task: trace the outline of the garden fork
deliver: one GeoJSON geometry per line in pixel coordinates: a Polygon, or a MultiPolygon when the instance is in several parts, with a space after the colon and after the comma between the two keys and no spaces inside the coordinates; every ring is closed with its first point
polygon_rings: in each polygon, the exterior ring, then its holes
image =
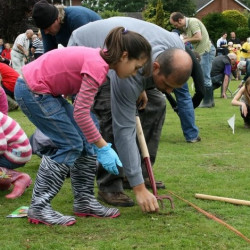
{"type": "Polygon", "coordinates": [[[139,116],[136,116],[136,128],[137,136],[139,143],[141,151],[146,167],[149,177],[150,182],[153,192],[154,195],[159,202],[160,200],[161,206],[163,209],[165,207],[163,201],[164,199],[168,199],[170,201],[172,210],[174,207],[174,205],[172,197],[168,195],[158,195],[155,181],[151,163],[148,150],[143,132],[139,116]]]}

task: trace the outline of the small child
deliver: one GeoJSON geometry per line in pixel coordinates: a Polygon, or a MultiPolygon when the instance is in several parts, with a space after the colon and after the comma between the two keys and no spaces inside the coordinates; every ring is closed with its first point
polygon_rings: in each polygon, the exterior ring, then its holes
{"type": "Polygon", "coordinates": [[[245,128],[250,128],[250,77],[248,77],[248,78],[245,83],[245,84],[238,92],[233,99],[231,103],[235,106],[240,106],[241,115],[244,121],[244,124],[245,128]]]}
{"type": "Polygon", "coordinates": [[[240,61],[241,59],[241,44],[236,44],[236,49],[237,61],[240,61]]]}
{"type": "Polygon", "coordinates": [[[4,47],[5,47],[1,54],[1,55],[4,59],[8,59],[10,62],[11,58],[11,48],[9,43],[5,43],[4,47]]]}
{"type": "Polygon", "coordinates": [[[227,46],[229,53],[235,53],[236,55],[237,49],[233,46],[233,42],[228,42],[228,48],[227,46]]]}
{"type": "Polygon", "coordinates": [[[21,167],[25,165],[31,158],[32,152],[29,140],[25,133],[22,129],[17,122],[10,117],[0,112],[0,189],[3,190],[9,189],[12,183],[14,186],[13,191],[4,197],[11,199],[14,199],[22,195],[25,190],[31,183],[31,177],[27,174],[15,171],[13,169],[21,167]]]}

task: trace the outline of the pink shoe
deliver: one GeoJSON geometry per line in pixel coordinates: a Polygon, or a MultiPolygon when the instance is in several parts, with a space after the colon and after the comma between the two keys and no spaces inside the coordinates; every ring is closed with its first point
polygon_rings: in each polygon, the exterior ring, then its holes
{"type": "Polygon", "coordinates": [[[11,193],[5,196],[6,198],[10,199],[14,199],[20,196],[24,193],[25,189],[31,185],[32,181],[29,175],[24,173],[20,173],[20,176],[13,182],[11,183],[15,186],[14,187],[11,193]]]}
{"type": "Polygon", "coordinates": [[[3,190],[9,189],[12,183],[14,186],[14,187],[11,193],[5,196],[5,197],[10,199],[14,199],[22,195],[27,187],[32,183],[32,181],[29,175],[21,172],[17,172],[17,171],[1,167],[0,170],[0,171],[4,173],[5,178],[0,178],[0,188],[3,190]]]}

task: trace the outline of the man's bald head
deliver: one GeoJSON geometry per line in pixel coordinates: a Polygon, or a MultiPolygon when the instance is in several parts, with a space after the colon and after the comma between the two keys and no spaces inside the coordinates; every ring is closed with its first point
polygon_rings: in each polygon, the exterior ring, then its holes
{"type": "Polygon", "coordinates": [[[28,29],[27,31],[26,29],[26,35],[28,39],[31,39],[34,33],[32,29],[28,29]]]}
{"type": "Polygon", "coordinates": [[[180,87],[186,82],[187,82],[191,74],[193,65],[192,60],[188,53],[184,50],[176,48],[170,48],[161,53],[156,59],[155,61],[158,62],[160,68],[159,69],[159,74],[162,74],[167,78],[171,77],[175,84],[174,88],[176,88],[180,87]]]}

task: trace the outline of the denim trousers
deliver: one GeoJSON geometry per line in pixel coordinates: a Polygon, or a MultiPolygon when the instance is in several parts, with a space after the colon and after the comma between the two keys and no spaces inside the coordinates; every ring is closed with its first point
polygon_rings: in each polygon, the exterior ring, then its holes
{"type": "Polygon", "coordinates": [[[73,106],[65,99],[61,96],[56,97],[49,94],[37,94],[30,91],[26,83],[22,78],[18,78],[15,87],[15,98],[21,109],[31,122],[44,134],[51,139],[52,142],[56,145],[58,149],[50,158],[60,164],[65,164],[72,167],[75,161],[84,151],[90,154],[94,154],[92,146],[88,144],[85,138],[73,117],[73,106]]]}
{"type": "Polygon", "coordinates": [[[204,86],[207,87],[212,87],[211,76],[210,76],[212,65],[212,63],[216,53],[216,50],[214,46],[212,44],[210,50],[211,51],[205,53],[201,55],[201,62],[200,62],[204,77],[204,86]]]}
{"type": "Polygon", "coordinates": [[[181,123],[181,125],[183,132],[186,141],[190,141],[197,138],[199,133],[199,131],[196,125],[195,124],[195,116],[192,98],[189,92],[188,85],[189,84],[185,83],[182,88],[178,88],[174,89],[174,93],[176,98],[178,109],[178,113],[181,123]]]}
{"type": "Polygon", "coordinates": [[[13,169],[21,167],[22,167],[26,164],[20,164],[14,163],[8,160],[5,156],[1,155],[0,158],[0,167],[3,167],[9,169],[13,169]]]}

